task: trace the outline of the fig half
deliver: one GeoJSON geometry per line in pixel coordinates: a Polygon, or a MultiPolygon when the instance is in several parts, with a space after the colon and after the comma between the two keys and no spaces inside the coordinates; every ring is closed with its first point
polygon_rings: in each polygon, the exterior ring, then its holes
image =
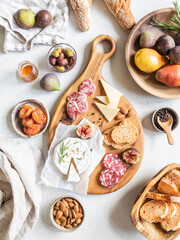
{"type": "Polygon", "coordinates": [[[128,148],[130,149],[126,149],[123,153],[123,160],[128,163],[133,164],[135,164],[139,162],[141,158],[141,156],[137,149],[133,148],[128,148]]]}
{"type": "Polygon", "coordinates": [[[94,134],[95,130],[93,124],[89,123],[88,123],[84,125],[80,125],[76,130],[77,135],[81,138],[84,139],[86,139],[91,138],[94,134]]]}

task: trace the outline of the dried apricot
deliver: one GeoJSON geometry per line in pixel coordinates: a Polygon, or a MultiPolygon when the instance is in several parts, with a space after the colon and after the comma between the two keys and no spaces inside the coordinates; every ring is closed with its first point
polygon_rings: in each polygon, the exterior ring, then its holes
{"type": "Polygon", "coordinates": [[[19,117],[23,119],[26,118],[28,118],[31,114],[33,112],[33,108],[32,107],[28,105],[24,105],[20,110],[19,113],[19,117]]]}
{"type": "Polygon", "coordinates": [[[27,135],[35,135],[40,132],[41,126],[40,124],[34,123],[29,126],[27,128],[25,125],[23,129],[24,131],[27,135]]]}
{"type": "Polygon", "coordinates": [[[32,113],[32,117],[35,122],[39,124],[45,123],[46,121],[46,116],[43,112],[43,111],[39,109],[35,109],[32,113]]]}
{"type": "Polygon", "coordinates": [[[28,117],[30,118],[26,118],[22,119],[22,123],[24,127],[25,125],[27,127],[34,123],[34,119],[33,121],[32,117],[28,117]]]}

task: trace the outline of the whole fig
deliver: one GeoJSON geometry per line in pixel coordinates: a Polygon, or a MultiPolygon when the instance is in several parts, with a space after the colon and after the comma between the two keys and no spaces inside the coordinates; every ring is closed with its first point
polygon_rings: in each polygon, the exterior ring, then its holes
{"type": "Polygon", "coordinates": [[[140,37],[140,43],[139,43],[141,48],[150,48],[154,47],[155,43],[156,43],[156,39],[153,33],[151,32],[143,32],[140,37]]]}
{"type": "Polygon", "coordinates": [[[170,61],[174,64],[180,64],[180,46],[178,46],[174,47],[174,48],[170,50],[169,57],[170,61]]]}
{"type": "Polygon", "coordinates": [[[60,91],[60,82],[58,78],[55,74],[51,73],[46,74],[41,80],[40,83],[41,88],[46,90],[49,91],[60,91]]]}
{"type": "Polygon", "coordinates": [[[52,20],[52,16],[49,11],[45,10],[40,10],[36,15],[36,21],[37,25],[41,28],[44,28],[51,24],[52,20]]]}
{"type": "Polygon", "coordinates": [[[167,55],[171,49],[175,47],[175,42],[173,38],[171,36],[167,35],[164,35],[162,36],[157,40],[156,45],[156,50],[162,55],[167,55]]]}
{"type": "Polygon", "coordinates": [[[17,23],[21,28],[26,29],[30,29],[34,26],[35,22],[35,14],[32,10],[26,9],[21,9],[17,11],[15,15],[15,19],[17,23]]]}

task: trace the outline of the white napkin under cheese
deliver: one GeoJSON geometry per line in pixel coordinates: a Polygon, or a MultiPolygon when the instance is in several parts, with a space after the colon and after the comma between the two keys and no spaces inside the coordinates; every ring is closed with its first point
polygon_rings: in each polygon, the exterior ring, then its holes
{"type": "MultiPolygon", "coordinates": [[[[57,128],[55,134],[54,138],[52,142],[48,153],[48,157],[47,159],[41,175],[41,181],[44,185],[53,187],[60,188],[76,192],[77,193],[83,194],[87,194],[88,185],[89,181],[89,177],[90,175],[93,171],[104,155],[105,154],[105,150],[103,146],[103,136],[101,133],[100,129],[96,126],[95,127],[95,133],[92,138],[85,140],[86,144],[89,146],[91,153],[91,160],[90,164],[86,170],[80,176],[81,180],[77,183],[73,183],[67,182],[67,176],[61,174],[54,164],[53,159],[53,155],[55,146],[66,138],[68,137],[72,137],[77,138],[76,131],[77,125],[66,125],[62,123],[60,123],[57,128]]],[[[86,119],[83,119],[79,124],[78,126],[90,122],[86,119]]]]}
{"type": "Polygon", "coordinates": [[[35,147],[31,145],[27,141],[19,139],[6,139],[0,140],[0,240],[22,240],[27,234],[36,224],[39,217],[40,206],[41,202],[41,187],[38,183],[40,179],[40,173],[42,169],[43,159],[41,151],[35,147]]]}
{"type": "Polygon", "coordinates": [[[10,0],[0,0],[0,25],[4,27],[5,29],[4,52],[11,51],[26,51],[31,49],[34,44],[43,44],[50,45],[61,42],[65,36],[67,31],[68,19],[68,9],[67,0],[14,0],[16,1],[10,0]],[[46,9],[50,12],[53,18],[52,24],[43,29],[38,27],[34,27],[28,30],[20,28],[17,24],[13,16],[19,9],[31,9],[36,14],[40,10],[46,9]]]}

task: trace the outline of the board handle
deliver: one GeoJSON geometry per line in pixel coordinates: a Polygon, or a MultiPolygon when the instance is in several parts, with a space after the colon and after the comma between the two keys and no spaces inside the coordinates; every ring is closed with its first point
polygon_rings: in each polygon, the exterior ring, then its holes
{"type": "Polygon", "coordinates": [[[116,49],[116,43],[114,39],[111,36],[103,34],[101,35],[100,35],[93,40],[92,45],[92,55],[99,55],[99,58],[101,55],[101,59],[103,62],[103,64],[115,53],[116,49]],[[97,50],[97,46],[100,42],[104,41],[105,41],[110,43],[111,45],[111,50],[109,52],[105,53],[101,53],[97,50]]]}

